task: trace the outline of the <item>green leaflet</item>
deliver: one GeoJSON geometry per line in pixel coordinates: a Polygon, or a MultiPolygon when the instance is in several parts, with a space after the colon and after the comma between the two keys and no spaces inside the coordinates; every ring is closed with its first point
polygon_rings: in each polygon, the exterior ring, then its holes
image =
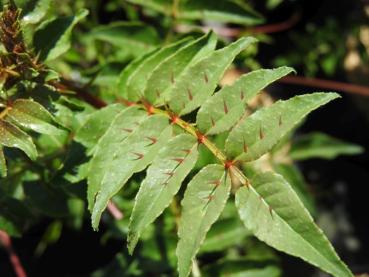
{"type": "Polygon", "coordinates": [[[145,99],[157,106],[164,104],[166,99],[168,101],[168,92],[171,86],[173,86],[177,78],[196,58],[205,56],[212,51],[213,51],[216,45],[216,40],[214,33],[210,32],[205,35],[183,47],[171,56],[166,59],[154,70],[147,83],[145,90],[145,99]]]}
{"type": "Polygon", "coordinates": [[[327,135],[322,133],[314,133],[308,134],[298,138],[292,145],[290,152],[291,158],[295,160],[303,160],[313,158],[333,159],[340,155],[352,155],[359,154],[364,152],[364,150],[361,146],[349,143],[343,141],[327,135]]]}
{"type": "Polygon", "coordinates": [[[159,64],[163,62],[163,60],[171,55],[187,43],[188,43],[189,39],[187,38],[174,43],[162,48],[156,52],[149,56],[144,60],[141,63],[136,69],[129,77],[126,84],[127,88],[127,99],[130,101],[137,101],[144,96],[144,90],[146,86],[147,81],[152,73],[159,64]]]}
{"type": "Polygon", "coordinates": [[[273,70],[267,69],[263,69],[257,70],[242,76],[231,86],[226,86],[209,98],[207,100],[201,107],[197,115],[197,125],[200,131],[210,135],[217,134],[230,129],[241,117],[245,111],[245,105],[259,92],[271,83],[280,78],[294,71],[292,68],[286,67],[281,67],[273,70]]]}
{"type": "Polygon", "coordinates": [[[95,146],[100,138],[105,134],[113,120],[120,112],[126,108],[120,104],[113,104],[96,111],[89,115],[87,119],[81,127],[77,131],[75,136],[75,140],[83,145],[88,148],[91,148],[95,146]]]}
{"type": "Polygon", "coordinates": [[[243,161],[251,161],[258,158],[267,152],[287,133],[309,113],[315,109],[339,97],[337,93],[314,93],[305,95],[297,96],[285,101],[279,101],[269,107],[263,108],[257,111],[237,125],[230,133],[225,145],[225,149],[228,156],[243,161]]]}
{"type": "Polygon", "coordinates": [[[187,68],[177,79],[168,92],[168,95],[170,95],[169,104],[170,109],[175,113],[179,115],[187,114],[201,106],[214,91],[219,81],[228,67],[239,53],[257,40],[251,37],[246,38],[242,38],[233,43],[228,46],[213,52],[196,63],[187,68]]]}
{"type": "Polygon", "coordinates": [[[188,276],[191,268],[192,261],[205,238],[205,236],[211,226],[217,219],[221,213],[225,205],[228,198],[231,186],[230,176],[226,176],[226,172],[223,166],[214,164],[207,166],[200,171],[189,183],[182,202],[182,215],[178,232],[179,240],[176,252],[178,259],[178,269],[180,277],[188,276]]]}
{"type": "Polygon", "coordinates": [[[313,220],[301,202],[296,194],[286,181],[279,175],[270,172],[258,175],[252,180],[252,184],[249,188],[243,187],[238,190],[236,194],[236,204],[241,218],[247,228],[253,232],[256,237],[273,247],[279,250],[295,256],[299,257],[312,264],[337,277],[352,276],[352,274],[337,255],[328,240],[320,229],[314,224],[313,220]]]}
{"type": "Polygon", "coordinates": [[[82,10],[74,16],[56,18],[46,22],[37,29],[34,35],[33,41],[33,45],[35,48],[35,52],[40,55],[40,59],[47,61],[53,60],[64,53],[70,48],[71,44],[70,39],[72,31],[75,25],[85,17],[87,16],[88,12],[87,10],[82,10]]]}
{"type": "Polygon", "coordinates": [[[5,158],[3,150],[3,148],[0,144],[0,176],[4,178],[5,177],[7,176],[7,167],[5,158]]]}
{"type": "Polygon", "coordinates": [[[127,93],[128,95],[127,89],[127,85],[128,81],[131,76],[144,61],[155,54],[159,51],[159,49],[155,49],[135,59],[127,66],[123,69],[119,76],[118,81],[117,88],[118,86],[118,95],[127,98],[127,93]]]}
{"type": "Polygon", "coordinates": [[[5,119],[18,125],[32,130],[36,132],[45,134],[54,135],[61,135],[65,132],[61,130],[54,126],[56,122],[54,118],[43,106],[36,102],[31,100],[22,99],[18,99],[13,103],[11,108],[7,114],[5,119]]]}
{"type": "Polygon", "coordinates": [[[19,8],[22,8],[22,13],[23,11],[24,15],[22,18],[23,24],[27,25],[28,24],[34,24],[38,23],[41,19],[43,19],[47,12],[50,6],[50,4],[52,0],[33,0],[29,1],[25,1],[24,6],[19,8]]]}
{"type": "Polygon", "coordinates": [[[103,211],[106,207],[110,198],[114,196],[124,185],[133,174],[142,170],[149,164],[150,164],[160,149],[166,142],[171,133],[171,128],[166,117],[159,115],[155,115],[148,117],[141,114],[144,113],[133,106],[121,113],[116,117],[106,133],[99,141],[89,169],[88,178],[88,196],[89,208],[92,212],[92,225],[94,229],[97,229],[100,218],[103,211]],[[138,124],[135,129],[127,129],[128,121],[133,128],[138,124]],[[141,122],[136,122],[141,119],[141,122]]]}
{"type": "Polygon", "coordinates": [[[37,151],[35,146],[32,141],[31,137],[17,127],[10,123],[6,121],[0,119],[0,145],[17,148],[25,152],[30,159],[35,160],[37,156],[37,151]]]}
{"type": "Polygon", "coordinates": [[[117,21],[108,25],[103,25],[96,28],[87,36],[90,38],[95,39],[107,42],[113,45],[118,47],[126,52],[130,53],[134,56],[139,56],[151,49],[159,43],[159,39],[158,35],[156,31],[153,27],[146,25],[140,22],[121,22],[117,21]]]}
{"type": "Polygon", "coordinates": [[[139,191],[136,197],[135,204],[130,221],[128,239],[128,245],[130,252],[132,252],[143,230],[156,219],[171,202],[173,197],[178,191],[184,179],[195,165],[198,156],[197,145],[197,140],[193,136],[186,134],[182,134],[170,140],[166,146],[162,148],[147,171],[147,175],[141,186],[139,191]]]}
{"type": "MultiPolygon", "coordinates": [[[[247,5],[239,1],[225,0],[211,1],[213,0],[204,0],[200,1],[196,0],[189,0],[185,1],[180,1],[176,13],[176,17],[180,19],[193,20],[206,20],[217,21],[227,23],[243,24],[248,25],[262,23],[262,17],[254,11],[247,5]]],[[[129,2],[147,7],[162,13],[168,16],[172,16],[173,6],[173,0],[128,0],[129,2]]]]}
{"type": "Polygon", "coordinates": [[[204,242],[200,249],[201,253],[207,252],[224,251],[235,245],[240,245],[245,238],[252,235],[252,233],[245,229],[241,221],[237,218],[229,218],[221,219],[214,223],[214,224],[208,233],[204,242]]]}

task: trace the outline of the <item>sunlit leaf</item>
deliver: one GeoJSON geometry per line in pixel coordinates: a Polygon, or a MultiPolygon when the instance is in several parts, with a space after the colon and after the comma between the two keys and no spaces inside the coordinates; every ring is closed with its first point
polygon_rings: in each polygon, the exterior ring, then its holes
{"type": "Polygon", "coordinates": [[[313,220],[304,206],[288,183],[284,180],[282,176],[270,172],[261,174],[255,177],[252,181],[250,187],[241,187],[236,194],[236,204],[241,218],[248,230],[252,231],[256,237],[273,247],[288,254],[299,257],[329,273],[337,277],[353,276],[347,267],[338,257],[328,240],[320,229],[314,224],[313,220]]]}
{"type": "Polygon", "coordinates": [[[192,261],[204,240],[207,233],[212,225],[217,219],[221,213],[225,205],[228,198],[231,186],[230,177],[226,175],[225,167],[218,165],[209,165],[201,170],[189,183],[183,199],[181,203],[182,207],[182,215],[178,232],[179,240],[176,251],[178,259],[178,269],[180,277],[184,277],[189,275],[191,268],[192,261]]]}
{"type": "Polygon", "coordinates": [[[260,109],[239,123],[230,133],[229,137],[227,138],[225,148],[228,155],[242,161],[251,161],[258,158],[270,150],[286,134],[308,114],[319,107],[340,96],[335,93],[314,93],[305,95],[297,96],[285,101],[278,101],[271,106],[260,109]]]}
{"type": "Polygon", "coordinates": [[[136,198],[135,203],[130,222],[128,240],[130,252],[132,252],[143,230],[158,217],[171,202],[173,197],[178,191],[184,179],[191,170],[195,164],[198,156],[197,147],[197,140],[192,136],[184,134],[176,137],[169,141],[166,146],[162,148],[147,171],[147,175],[141,186],[136,198]]]}

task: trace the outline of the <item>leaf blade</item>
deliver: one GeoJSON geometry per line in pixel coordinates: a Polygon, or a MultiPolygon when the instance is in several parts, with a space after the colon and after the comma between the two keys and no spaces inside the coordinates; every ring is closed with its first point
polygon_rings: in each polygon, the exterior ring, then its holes
{"type": "Polygon", "coordinates": [[[282,67],[275,69],[262,69],[254,71],[242,76],[231,86],[226,86],[209,98],[201,107],[197,115],[197,126],[201,132],[211,135],[220,133],[229,129],[239,120],[244,113],[246,103],[254,97],[259,92],[271,83],[280,78],[294,71],[292,68],[286,67],[282,67]]]}
{"type": "Polygon", "coordinates": [[[212,164],[202,169],[189,183],[183,199],[181,203],[182,207],[182,215],[178,233],[179,239],[176,252],[178,259],[178,266],[179,276],[184,277],[189,275],[192,261],[199,249],[204,239],[207,232],[220,215],[225,205],[229,195],[231,186],[230,182],[230,178],[226,178],[224,166],[212,164]]]}
{"type": "Polygon", "coordinates": [[[147,175],[141,186],[139,191],[136,196],[135,203],[131,217],[129,226],[128,241],[128,247],[131,253],[132,253],[142,231],[157,218],[170,203],[173,197],[178,191],[184,179],[194,166],[197,160],[198,154],[196,147],[197,143],[196,139],[192,136],[186,134],[182,134],[170,140],[166,146],[160,151],[150,167],[148,168],[147,175]]]}
{"type": "MultiPolygon", "coordinates": [[[[145,112],[135,107],[131,107],[118,115],[106,133],[100,140],[90,165],[88,180],[88,194],[89,208],[92,212],[92,225],[94,229],[97,229],[100,218],[103,211],[106,207],[110,198],[116,194],[125,184],[133,174],[142,170],[151,163],[156,154],[169,136],[171,132],[171,128],[166,117],[160,115],[144,116],[145,112]],[[135,130],[126,130],[127,122],[127,113],[134,119],[142,119],[135,130]],[[149,137],[155,138],[156,142],[153,145],[149,137]]],[[[137,122],[131,122],[131,126],[137,125],[137,122]]]]}
{"type": "Polygon", "coordinates": [[[32,100],[22,99],[17,99],[13,104],[6,116],[5,119],[9,120],[25,128],[27,128],[39,133],[47,134],[52,135],[61,135],[65,132],[55,127],[56,123],[54,118],[43,106],[36,102],[32,100]]]}
{"type": "Polygon", "coordinates": [[[231,44],[210,54],[185,70],[173,87],[168,91],[169,97],[169,106],[173,112],[179,115],[184,115],[194,110],[203,104],[208,97],[213,93],[220,79],[223,75],[226,69],[231,64],[233,60],[238,54],[252,43],[256,42],[256,39],[249,37],[242,38],[231,44]]]}
{"type": "Polygon", "coordinates": [[[31,137],[30,137],[24,132],[17,127],[10,123],[4,120],[0,120],[0,145],[17,148],[23,151],[31,160],[35,160],[37,156],[37,151],[35,146],[32,141],[31,137]]]}
{"type": "Polygon", "coordinates": [[[321,106],[339,97],[337,93],[314,93],[294,97],[285,101],[279,101],[269,107],[258,110],[239,124],[230,132],[225,145],[226,153],[231,157],[244,162],[255,160],[268,151],[290,130],[304,118],[307,114],[321,106]]]}
{"type": "Polygon", "coordinates": [[[253,232],[256,237],[273,247],[288,254],[299,257],[331,274],[338,277],[349,276],[354,276],[339,258],[328,240],[320,229],[314,224],[313,220],[301,202],[296,194],[286,181],[280,175],[269,172],[258,175],[253,179],[252,184],[249,188],[243,187],[236,192],[236,203],[241,219],[249,230],[253,232]]]}

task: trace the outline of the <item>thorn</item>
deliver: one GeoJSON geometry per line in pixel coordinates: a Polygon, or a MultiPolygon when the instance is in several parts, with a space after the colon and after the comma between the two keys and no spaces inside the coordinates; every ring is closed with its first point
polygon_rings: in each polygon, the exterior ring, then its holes
{"type": "Polygon", "coordinates": [[[215,126],[215,122],[213,118],[211,116],[211,123],[213,127],[215,126]]]}
{"type": "Polygon", "coordinates": [[[218,187],[221,183],[221,181],[219,180],[213,180],[215,181],[211,181],[208,183],[216,186],[214,187],[218,187]]]}
{"type": "Polygon", "coordinates": [[[191,149],[182,149],[181,151],[186,153],[187,155],[191,153],[191,149]]]}
{"type": "Polygon", "coordinates": [[[262,129],[260,126],[259,135],[260,139],[263,139],[264,138],[264,134],[262,129]]]}
{"type": "Polygon", "coordinates": [[[172,160],[178,162],[180,164],[185,160],[182,158],[174,158],[170,160],[172,160]]]}
{"type": "Polygon", "coordinates": [[[210,202],[211,201],[216,197],[214,195],[210,195],[205,198],[205,199],[210,202]]]}
{"type": "Polygon", "coordinates": [[[248,147],[245,141],[245,139],[243,139],[243,150],[246,154],[248,151],[248,147]]]}
{"type": "Polygon", "coordinates": [[[229,113],[228,112],[228,108],[226,103],[224,99],[223,100],[223,106],[225,114],[229,113]]]}
{"type": "Polygon", "coordinates": [[[170,79],[172,84],[176,83],[175,82],[173,71],[171,71],[171,74],[170,79]]]}
{"type": "Polygon", "coordinates": [[[241,90],[240,95],[240,99],[243,100],[244,98],[244,92],[245,91],[241,90]]]}
{"type": "Polygon", "coordinates": [[[167,173],[163,173],[171,177],[175,174],[172,172],[165,172],[167,173]]]}
{"type": "Polygon", "coordinates": [[[192,101],[193,100],[193,96],[190,89],[188,88],[187,87],[187,92],[189,100],[192,101]]]}
{"type": "Polygon", "coordinates": [[[274,217],[273,216],[273,211],[271,207],[269,205],[269,212],[273,220],[274,217]]]}
{"type": "Polygon", "coordinates": [[[139,160],[143,158],[145,156],[143,154],[135,152],[130,152],[138,157],[135,159],[133,160],[139,160]]]}
{"type": "Polygon", "coordinates": [[[133,130],[131,129],[126,128],[122,128],[120,129],[129,133],[133,132],[133,130]]]}
{"type": "Polygon", "coordinates": [[[279,126],[283,125],[282,124],[282,116],[280,114],[279,119],[279,126]]]}
{"type": "Polygon", "coordinates": [[[157,139],[153,137],[144,137],[147,139],[151,141],[151,142],[148,146],[155,144],[157,141],[157,139]]]}
{"type": "Polygon", "coordinates": [[[208,77],[205,71],[204,74],[204,79],[205,83],[208,83],[209,79],[208,81],[208,77]]]}

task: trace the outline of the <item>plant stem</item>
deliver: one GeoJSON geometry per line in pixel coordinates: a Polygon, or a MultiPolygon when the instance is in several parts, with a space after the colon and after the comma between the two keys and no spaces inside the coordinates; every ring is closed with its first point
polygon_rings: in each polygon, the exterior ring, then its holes
{"type": "Polygon", "coordinates": [[[27,275],[21,263],[19,258],[15,252],[12,246],[12,244],[10,236],[5,232],[0,230],[0,242],[8,253],[10,261],[12,265],[14,271],[17,277],[27,277],[27,275]]]}

